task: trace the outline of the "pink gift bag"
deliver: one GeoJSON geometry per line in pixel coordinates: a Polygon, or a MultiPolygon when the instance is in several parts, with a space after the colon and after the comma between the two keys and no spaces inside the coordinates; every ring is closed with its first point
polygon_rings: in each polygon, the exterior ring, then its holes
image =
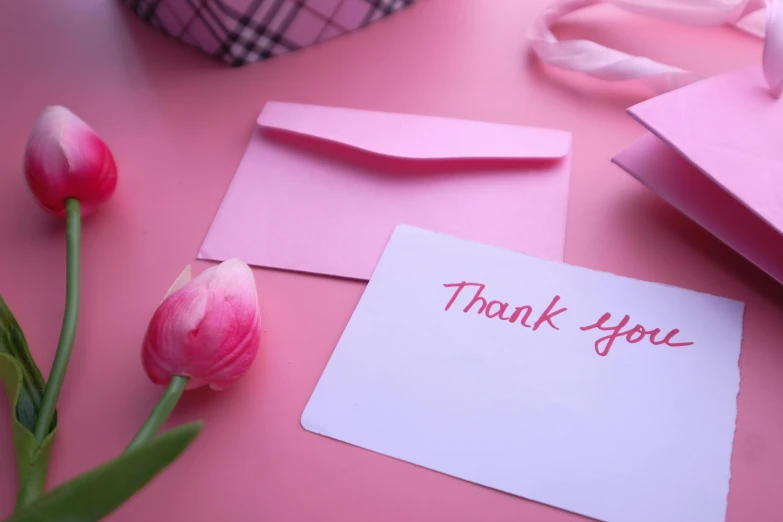
{"type": "Polygon", "coordinates": [[[604,0],[564,0],[548,8],[535,23],[529,35],[532,48],[545,63],[608,80],[639,79],[663,94],[628,109],[629,114],[650,131],[612,160],[656,193],[777,280],[783,282],[783,101],[778,99],[783,91],[783,14],[775,0],[702,0],[696,3],[683,0],[611,0],[607,2],[635,12],[696,25],[715,25],[730,23],[766,38],[761,65],[706,79],[700,79],[687,71],[642,57],[629,55],[586,40],[558,41],[548,27],[558,18],[575,10],[599,3],[604,0]],[[753,17],[767,7],[766,22],[754,26],[753,17]]]}
{"type": "Polygon", "coordinates": [[[233,66],[240,66],[319,43],[354,30],[393,13],[410,4],[415,0],[123,0],[135,13],[160,30],[233,66]]]}

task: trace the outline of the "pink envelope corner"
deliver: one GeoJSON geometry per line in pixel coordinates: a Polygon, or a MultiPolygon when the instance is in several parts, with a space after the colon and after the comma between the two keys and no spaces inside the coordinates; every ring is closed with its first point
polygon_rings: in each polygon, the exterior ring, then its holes
{"type": "Polygon", "coordinates": [[[220,261],[238,257],[250,265],[368,280],[397,224],[406,224],[559,261],[563,259],[570,166],[571,134],[564,131],[455,119],[278,102],[268,102],[257,119],[257,127],[198,254],[198,258],[220,261]]]}
{"type": "Polygon", "coordinates": [[[783,284],[783,145],[783,102],[771,97],[760,67],[752,67],[707,79],[649,100],[630,108],[627,112],[650,131],[612,159],[615,163],[655,192],[665,200],[783,284]]]}

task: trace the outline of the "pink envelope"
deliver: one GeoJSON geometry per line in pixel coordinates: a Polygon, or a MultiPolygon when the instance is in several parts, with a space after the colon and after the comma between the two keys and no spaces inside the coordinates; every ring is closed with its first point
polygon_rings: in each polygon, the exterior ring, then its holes
{"type": "Polygon", "coordinates": [[[612,160],[673,205],[777,280],[783,283],[783,102],[772,98],[760,68],[755,67],[705,80],[665,94],[632,107],[628,112],[651,131],[612,160]]]}
{"type": "Polygon", "coordinates": [[[569,176],[571,134],[563,131],[472,121],[276,102],[268,102],[260,114],[254,134],[197,257],[219,261],[237,256],[252,265],[368,280],[395,227],[403,223],[556,260],[563,258],[569,176]]]}

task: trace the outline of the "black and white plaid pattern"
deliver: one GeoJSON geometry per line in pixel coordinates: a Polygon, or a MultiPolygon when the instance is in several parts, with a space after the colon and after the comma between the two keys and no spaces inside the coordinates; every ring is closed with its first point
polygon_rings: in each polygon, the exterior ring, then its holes
{"type": "Polygon", "coordinates": [[[415,0],[125,0],[126,4],[153,26],[233,66],[241,66],[321,42],[361,27],[410,5],[415,0]]]}

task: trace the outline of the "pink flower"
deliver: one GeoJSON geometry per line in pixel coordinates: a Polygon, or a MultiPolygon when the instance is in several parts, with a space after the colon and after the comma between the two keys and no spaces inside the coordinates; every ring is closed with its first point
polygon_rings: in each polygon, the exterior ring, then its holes
{"type": "Polygon", "coordinates": [[[241,261],[232,259],[210,268],[191,280],[188,266],[154,314],[147,331],[142,350],[142,363],[149,378],[156,384],[167,384],[173,376],[189,376],[188,389],[207,385],[216,390],[223,389],[238,379],[249,369],[259,347],[261,332],[258,299],[253,275],[249,267],[241,261]]]}
{"type": "Polygon", "coordinates": [[[86,215],[110,198],[117,184],[117,169],[110,150],[89,126],[66,108],[55,106],[44,109],[34,126],[29,137],[24,158],[24,169],[27,182],[32,192],[46,211],[56,215],[65,215],[65,199],[70,198],[78,199],[81,205],[82,215],[86,215]]]}

